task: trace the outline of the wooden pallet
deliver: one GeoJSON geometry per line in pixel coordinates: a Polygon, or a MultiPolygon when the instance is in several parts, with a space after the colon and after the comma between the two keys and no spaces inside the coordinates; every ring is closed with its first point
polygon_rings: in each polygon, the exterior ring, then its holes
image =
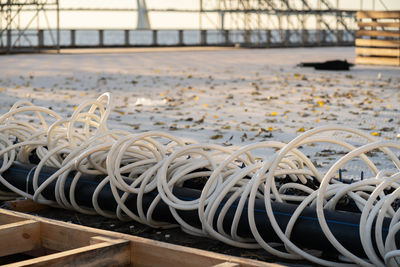
{"type": "Polygon", "coordinates": [[[359,11],[357,14],[358,25],[359,29],[357,32],[357,38],[355,42],[357,56],[355,60],[356,64],[366,64],[391,65],[400,66],[400,11],[359,11]]]}
{"type": "Polygon", "coordinates": [[[0,209],[0,261],[6,257],[22,255],[29,255],[31,259],[14,262],[4,266],[97,266],[176,266],[214,266],[223,267],[246,266],[282,266],[277,264],[265,263],[259,261],[230,256],[207,251],[170,244],[134,236],[57,221],[8,210],[0,209]]]}

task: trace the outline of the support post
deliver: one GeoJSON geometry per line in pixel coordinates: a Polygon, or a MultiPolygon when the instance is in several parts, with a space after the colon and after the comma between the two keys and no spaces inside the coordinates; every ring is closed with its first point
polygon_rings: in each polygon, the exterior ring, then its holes
{"type": "Polygon", "coordinates": [[[271,45],[271,32],[268,28],[265,33],[266,33],[266,47],[270,47],[271,45]]]}
{"type": "Polygon", "coordinates": [[[75,47],[76,45],[76,30],[71,30],[70,33],[70,45],[71,47],[75,47]]]}
{"type": "Polygon", "coordinates": [[[39,30],[38,33],[38,46],[39,52],[44,46],[44,32],[43,30],[39,30]]]}
{"type": "Polygon", "coordinates": [[[99,30],[99,46],[102,47],[104,46],[104,30],[99,30]]]}
{"type": "Polygon", "coordinates": [[[287,28],[284,32],[284,46],[287,47],[289,46],[290,40],[290,30],[288,29],[287,28]]]}
{"type": "Polygon", "coordinates": [[[7,6],[8,5],[6,18],[8,19],[6,20],[7,26],[7,53],[11,52],[12,40],[12,32],[11,25],[12,17],[11,10],[11,0],[8,0],[7,2],[7,6]]]}
{"type": "Polygon", "coordinates": [[[57,0],[56,5],[57,5],[56,10],[57,8],[56,13],[57,24],[56,28],[57,26],[56,32],[57,30],[57,43],[56,45],[57,49],[57,53],[60,53],[60,15],[59,0],[57,0]]]}
{"type": "Polygon", "coordinates": [[[157,46],[158,44],[157,35],[158,37],[158,31],[156,30],[152,30],[152,42],[153,46],[157,46]]]}
{"type": "Polygon", "coordinates": [[[178,30],[178,44],[179,46],[183,46],[184,45],[184,41],[183,30],[178,30]]]}
{"type": "Polygon", "coordinates": [[[229,30],[225,30],[223,31],[224,33],[225,45],[230,45],[230,34],[229,30]]]}
{"type": "Polygon", "coordinates": [[[125,30],[124,32],[125,40],[124,38],[125,42],[125,46],[129,46],[130,45],[130,41],[129,30],[125,30]]]}
{"type": "Polygon", "coordinates": [[[203,45],[207,45],[207,30],[201,30],[200,33],[200,45],[205,46],[203,45]]]}
{"type": "Polygon", "coordinates": [[[304,28],[302,30],[302,40],[303,46],[306,46],[308,42],[308,30],[304,28]]]}
{"type": "Polygon", "coordinates": [[[326,44],[326,34],[327,36],[326,31],[324,28],[321,32],[321,43],[322,45],[326,44]]]}

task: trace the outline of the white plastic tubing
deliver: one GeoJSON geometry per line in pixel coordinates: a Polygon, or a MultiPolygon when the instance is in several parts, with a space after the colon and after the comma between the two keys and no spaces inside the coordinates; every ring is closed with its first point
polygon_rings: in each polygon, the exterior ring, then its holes
{"type": "MultiPolygon", "coordinates": [[[[370,135],[351,128],[340,126],[324,126],[307,131],[288,143],[269,141],[252,144],[242,147],[228,147],[212,144],[199,144],[193,141],[182,140],[168,133],[152,131],[139,134],[134,134],[124,131],[107,129],[107,119],[111,110],[112,99],[110,93],[105,93],[96,100],[86,101],[75,110],[70,118],[64,118],[53,111],[26,101],[16,102],[8,112],[0,117],[0,155],[3,161],[0,173],[8,169],[14,161],[29,162],[29,156],[34,150],[41,162],[32,170],[34,191],[33,195],[14,187],[0,175],[0,182],[16,194],[44,204],[54,205],[88,214],[98,214],[123,220],[134,220],[153,227],[170,227],[174,226],[151,219],[154,209],[160,201],[165,202],[181,228],[190,234],[209,236],[231,245],[246,248],[262,248],[276,256],[288,259],[305,259],[318,264],[329,266],[351,266],[355,265],[372,266],[398,266],[400,262],[400,252],[395,243],[395,234],[400,230],[400,209],[395,209],[393,204],[400,196],[400,161],[392,151],[400,149],[400,143],[391,141],[378,141],[370,135]],[[354,201],[361,213],[359,233],[364,251],[368,258],[361,258],[353,254],[340,244],[330,230],[325,219],[324,210],[334,210],[338,201],[345,197],[354,201]],[[294,244],[290,238],[293,227],[305,206],[315,208],[321,228],[329,241],[339,252],[341,261],[332,262],[321,258],[318,252],[304,250],[294,244]],[[327,172],[323,173],[297,147],[318,142],[329,143],[341,146],[348,152],[333,164],[327,172]],[[105,175],[92,197],[93,209],[79,206],[74,199],[74,188],[83,173],[105,175]],[[256,199],[264,199],[268,218],[285,249],[279,248],[263,240],[255,224],[254,205],[256,199]],[[374,175],[348,184],[332,179],[343,165],[357,157],[361,159],[374,175]],[[173,195],[172,188],[183,184],[186,180],[207,177],[200,198],[192,200],[182,200],[173,195]],[[271,206],[271,201],[284,202],[289,200],[299,204],[284,232],[278,225],[271,206]],[[114,213],[102,210],[97,202],[99,192],[106,185],[110,186],[118,206],[114,213]],[[324,132],[344,132],[365,139],[365,145],[356,147],[344,141],[325,137],[324,132]],[[383,156],[393,164],[392,171],[380,170],[365,153],[376,149],[380,150],[383,156]],[[239,218],[246,211],[254,239],[242,238],[237,233],[239,218]],[[197,228],[184,221],[178,214],[178,210],[197,210],[202,228],[197,228]],[[226,232],[222,225],[223,219],[231,204],[237,200],[238,204],[230,232],[226,232]],[[59,169],[46,182],[38,184],[38,175],[44,165],[59,169]],[[55,201],[46,199],[41,193],[52,181],[56,181],[55,201]],[[158,193],[148,210],[142,208],[142,195],[152,191],[158,193]],[[268,148],[276,149],[273,156],[261,159],[255,157],[251,151],[268,148]],[[137,194],[137,214],[133,213],[124,203],[129,194],[137,194]],[[68,199],[63,191],[68,174],[76,170],[68,199]],[[382,223],[384,218],[391,218],[389,233],[385,241],[382,236],[382,223]],[[315,190],[306,185],[308,179],[317,179],[320,183],[319,189],[315,190]],[[303,193],[296,195],[286,193],[291,188],[303,193]],[[36,119],[27,122],[26,115],[34,113],[36,119]],[[275,182],[287,176],[291,177],[290,182],[275,182]],[[375,221],[374,241],[370,235],[375,221]],[[217,228],[212,226],[217,215],[217,228]],[[243,209],[248,199],[248,210],[243,209]],[[121,197],[117,189],[124,191],[121,197]]],[[[0,192],[1,199],[13,198],[15,194],[7,192],[0,192]]]]}

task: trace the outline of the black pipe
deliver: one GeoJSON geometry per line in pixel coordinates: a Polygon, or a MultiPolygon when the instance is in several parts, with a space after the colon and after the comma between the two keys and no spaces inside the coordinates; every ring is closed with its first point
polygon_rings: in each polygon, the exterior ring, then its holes
{"type": "MultiPolygon", "coordinates": [[[[361,214],[352,212],[340,211],[324,211],[325,217],[330,229],[339,242],[347,249],[359,256],[365,256],[361,243],[359,233],[359,223],[361,214]]],[[[291,240],[300,247],[321,250],[328,253],[336,251],[325,236],[319,224],[314,208],[306,207],[298,219],[292,231],[291,240]]],[[[31,194],[33,193],[32,178],[35,165],[15,163],[1,175],[14,186],[31,194]]],[[[81,206],[92,208],[92,196],[96,188],[103,177],[85,175],[78,181],[75,191],[75,200],[81,206]]],[[[257,229],[266,242],[280,242],[268,219],[263,200],[256,200],[254,212],[257,229]]],[[[272,207],[276,219],[283,232],[297,206],[295,204],[272,202],[272,207]]],[[[113,212],[117,209],[117,204],[112,194],[110,186],[106,185],[101,191],[98,198],[99,205],[102,209],[113,212]]],[[[165,222],[176,223],[168,206],[161,200],[153,212],[153,219],[165,222]]],[[[183,200],[198,199],[202,191],[188,188],[175,187],[173,191],[174,195],[183,200]]],[[[238,234],[242,237],[253,237],[250,228],[247,217],[247,201],[238,226],[238,234]]],[[[178,211],[179,215],[189,224],[196,227],[202,227],[196,210],[190,211],[178,211]]],[[[237,201],[230,206],[223,223],[225,231],[229,233],[231,225],[237,206],[237,201]]],[[[39,184],[43,184],[56,169],[45,166],[41,171],[39,177],[39,184]]],[[[51,182],[41,194],[48,199],[55,200],[54,194],[56,182],[51,182]]],[[[143,207],[146,212],[158,192],[151,192],[143,195],[143,207]]],[[[125,202],[131,211],[137,214],[135,194],[130,194],[125,202]]],[[[390,218],[384,218],[382,234],[384,239],[387,237],[390,218]]],[[[65,182],[65,194],[69,200],[69,193],[73,172],[65,182]]],[[[400,235],[396,235],[396,243],[400,245],[400,235]]],[[[372,235],[373,241],[375,235],[373,226],[372,235]]],[[[221,209],[216,212],[216,219],[221,209]]],[[[118,190],[120,196],[124,192],[118,190]]],[[[215,218],[213,226],[217,224],[215,218]]]]}

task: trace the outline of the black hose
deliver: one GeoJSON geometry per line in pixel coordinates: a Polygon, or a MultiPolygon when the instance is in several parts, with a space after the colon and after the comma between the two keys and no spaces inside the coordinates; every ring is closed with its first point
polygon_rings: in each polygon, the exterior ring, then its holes
{"type": "MultiPolygon", "coordinates": [[[[338,241],[347,249],[359,256],[365,256],[360,240],[359,229],[360,213],[341,211],[325,211],[325,218],[330,229],[338,241]]],[[[307,206],[297,220],[290,239],[299,247],[321,250],[325,252],[332,252],[336,251],[327,239],[319,225],[315,209],[307,206]]],[[[32,178],[35,165],[15,163],[1,175],[11,184],[21,190],[33,194],[32,178]]],[[[75,190],[75,199],[78,205],[93,208],[92,201],[92,196],[102,177],[86,175],[80,178],[75,190]]],[[[257,229],[266,242],[279,242],[280,240],[273,229],[266,213],[264,200],[256,199],[254,212],[257,229]]],[[[297,206],[295,204],[272,202],[272,206],[276,220],[283,231],[286,227],[297,206]]],[[[116,212],[117,204],[108,184],[101,191],[98,198],[98,203],[101,209],[116,212]]],[[[153,219],[174,224],[176,222],[170,211],[170,207],[161,200],[154,210],[153,219]]],[[[174,195],[183,200],[192,200],[200,197],[201,191],[189,188],[175,187],[173,191],[174,195]]],[[[238,225],[238,234],[242,237],[253,237],[250,228],[247,217],[247,202],[238,225]]],[[[189,224],[196,227],[202,227],[196,210],[177,212],[189,224]]],[[[223,223],[225,231],[229,232],[238,202],[234,202],[228,210],[223,223]]],[[[50,200],[55,200],[55,193],[56,182],[54,181],[43,190],[42,195],[50,200]]],[[[39,184],[41,184],[57,170],[49,167],[44,167],[39,174],[39,184]]],[[[151,192],[143,195],[143,208],[145,213],[156,196],[157,192],[151,192]]],[[[130,194],[125,202],[127,207],[137,215],[136,202],[137,198],[136,194],[130,194]]],[[[387,237],[390,218],[384,218],[382,234],[384,239],[387,237]]],[[[68,198],[72,177],[68,177],[65,186],[65,194],[68,198]]],[[[396,243],[400,245],[400,235],[396,235],[396,243]]],[[[373,241],[375,235],[373,226],[372,235],[373,241]]],[[[218,209],[215,218],[217,218],[220,211],[218,209]]],[[[121,196],[123,191],[118,191],[121,196]]],[[[221,202],[221,207],[226,200],[221,202]]],[[[0,189],[4,190],[4,184],[0,189]]],[[[217,224],[215,219],[214,226],[217,224]]]]}

